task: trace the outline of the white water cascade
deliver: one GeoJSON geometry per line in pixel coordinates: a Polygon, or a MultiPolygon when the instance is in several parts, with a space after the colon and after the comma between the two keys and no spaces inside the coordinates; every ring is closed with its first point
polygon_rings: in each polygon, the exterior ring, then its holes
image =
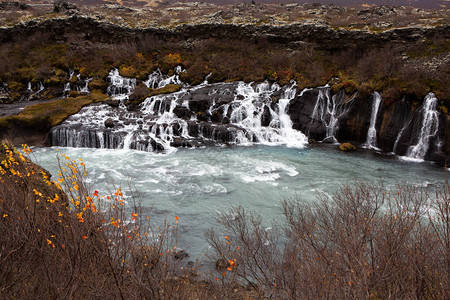
{"type": "Polygon", "coordinates": [[[335,136],[337,131],[339,127],[339,119],[347,114],[350,109],[353,100],[356,94],[352,98],[345,102],[345,94],[341,92],[332,96],[329,87],[323,87],[325,88],[320,88],[316,103],[312,113],[311,118],[312,122],[317,121],[321,122],[325,128],[326,132],[325,137],[323,141],[331,141],[335,143],[338,142],[335,136]]]}
{"type": "Polygon", "coordinates": [[[89,86],[88,88],[89,83],[94,79],[92,78],[86,78],[84,81],[84,86],[77,86],[77,88],[76,88],[78,93],[88,94],[90,93],[89,86]]]}
{"type": "Polygon", "coordinates": [[[436,109],[438,101],[434,93],[429,93],[425,98],[423,105],[420,109],[422,116],[421,130],[419,134],[417,144],[409,147],[407,152],[406,157],[419,160],[423,160],[429,148],[430,139],[436,135],[438,131],[439,123],[439,114],[436,109]]]}
{"type": "Polygon", "coordinates": [[[75,73],[74,70],[70,69],[69,70],[69,82],[71,80],[75,73]]]}
{"type": "Polygon", "coordinates": [[[107,94],[112,98],[119,100],[127,99],[129,95],[133,92],[136,86],[136,78],[130,78],[122,77],[119,73],[118,69],[114,69],[109,72],[107,79],[110,83],[107,89],[107,94]]]}
{"type": "Polygon", "coordinates": [[[148,79],[142,82],[149,88],[155,89],[159,88],[162,88],[169,84],[172,84],[183,85],[183,82],[179,79],[179,74],[186,71],[181,68],[181,66],[177,66],[174,70],[174,75],[170,76],[162,74],[161,70],[159,68],[149,75],[148,79]]]}
{"type": "MultiPolygon", "coordinates": [[[[145,99],[138,111],[128,111],[124,105],[114,108],[104,104],[85,107],[77,114],[70,117],[63,123],[52,130],[52,144],[58,146],[135,149],[145,151],[159,151],[170,152],[181,146],[196,147],[208,145],[219,145],[228,144],[249,145],[254,143],[270,145],[284,145],[301,148],[307,143],[307,137],[302,133],[292,128],[292,122],[287,112],[289,103],[295,96],[297,91],[295,84],[282,88],[276,84],[263,83],[259,84],[239,83],[223,83],[184,88],[173,94],[158,95],[145,99]],[[114,121],[114,128],[105,128],[105,122],[108,118],[114,121]]],[[[119,79],[113,72],[111,82],[124,86],[123,78],[119,79]]]]}
{"type": "Polygon", "coordinates": [[[376,126],[377,117],[382,98],[380,94],[378,92],[374,92],[373,97],[372,110],[371,114],[370,125],[368,130],[367,137],[365,144],[363,146],[370,149],[378,149],[376,145],[376,134],[377,134],[375,126],[376,126]]]}
{"type": "Polygon", "coordinates": [[[27,91],[29,94],[29,98],[31,98],[33,96],[38,94],[44,90],[44,85],[40,81],[35,92],[32,87],[32,83],[30,81],[27,86],[27,91]]]}
{"type": "MultiPolygon", "coordinates": [[[[237,95],[243,96],[242,100],[236,99],[230,103],[232,110],[230,118],[230,122],[246,130],[237,133],[235,142],[238,144],[249,144],[253,142],[264,144],[284,144],[291,147],[303,147],[307,142],[307,137],[299,131],[292,129],[292,122],[287,112],[289,102],[295,97],[296,91],[295,85],[285,88],[275,105],[271,97],[272,93],[282,89],[276,84],[271,85],[266,82],[254,86],[240,82],[236,91],[237,95]],[[268,119],[271,119],[267,127],[261,123],[268,119]]],[[[226,108],[230,109],[230,105],[226,108]]]]}
{"type": "Polygon", "coordinates": [[[64,86],[63,95],[68,96],[68,95],[71,90],[70,84],[68,81],[64,86]]]}

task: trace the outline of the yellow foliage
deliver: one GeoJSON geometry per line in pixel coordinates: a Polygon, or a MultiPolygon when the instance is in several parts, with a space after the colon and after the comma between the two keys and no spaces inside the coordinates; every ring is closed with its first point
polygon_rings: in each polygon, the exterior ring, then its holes
{"type": "Polygon", "coordinates": [[[137,71],[134,67],[130,66],[129,67],[123,66],[121,68],[120,66],[119,72],[122,76],[127,77],[136,77],[137,71]]]}
{"type": "Polygon", "coordinates": [[[341,151],[352,152],[356,150],[356,146],[355,146],[350,143],[344,143],[340,145],[339,148],[341,151]]]}
{"type": "Polygon", "coordinates": [[[180,54],[176,53],[171,53],[165,56],[163,61],[168,64],[173,65],[181,64],[182,61],[181,56],[180,54]]]}

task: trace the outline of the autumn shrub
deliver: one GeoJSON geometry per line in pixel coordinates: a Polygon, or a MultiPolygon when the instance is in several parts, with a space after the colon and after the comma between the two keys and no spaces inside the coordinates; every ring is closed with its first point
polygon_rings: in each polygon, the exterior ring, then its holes
{"type": "Polygon", "coordinates": [[[277,299],[388,299],[446,299],[449,293],[450,281],[450,229],[449,182],[433,189],[406,185],[389,188],[382,185],[373,186],[359,182],[352,186],[346,185],[332,195],[320,194],[315,202],[309,203],[296,199],[283,201],[284,224],[264,224],[257,214],[248,212],[241,207],[233,208],[218,219],[225,236],[211,229],[206,235],[216,257],[229,263],[217,273],[218,283],[221,287],[231,286],[236,281],[249,286],[260,296],[277,299]]]}
{"type": "Polygon", "coordinates": [[[26,145],[21,153],[7,143],[3,141],[0,152],[0,291],[3,298],[31,299],[171,299],[176,295],[178,299],[198,298],[204,293],[213,293],[204,288],[200,290],[191,284],[190,276],[196,272],[194,266],[183,266],[184,261],[176,258],[178,217],[173,222],[165,221],[159,226],[150,226],[150,218],[132,197],[125,198],[120,187],[105,196],[94,190],[85,179],[87,175],[84,163],[80,160],[72,160],[63,154],[58,155],[58,176],[54,181],[48,172],[30,161],[27,157],[32,152],[26,145]]]}

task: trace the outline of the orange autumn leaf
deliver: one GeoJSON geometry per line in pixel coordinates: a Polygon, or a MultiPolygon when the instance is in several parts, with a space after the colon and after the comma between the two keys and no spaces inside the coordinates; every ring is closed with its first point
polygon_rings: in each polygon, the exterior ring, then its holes
{"type": "Polygon", "coordinates": [[[87,239],[87,237],[88,236],[84,235],[82,237],[83,240],[87,239]]]}

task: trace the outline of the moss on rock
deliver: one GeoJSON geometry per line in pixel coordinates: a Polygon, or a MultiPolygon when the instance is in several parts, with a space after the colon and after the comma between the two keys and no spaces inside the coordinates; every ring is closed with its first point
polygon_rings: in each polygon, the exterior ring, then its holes
{"type": "Polygon", "coordinates": [[[346,152],[352,152],[356,151],[357,147],[350,143],[342,143],[339,147],[340,150],[346,152]]]}

